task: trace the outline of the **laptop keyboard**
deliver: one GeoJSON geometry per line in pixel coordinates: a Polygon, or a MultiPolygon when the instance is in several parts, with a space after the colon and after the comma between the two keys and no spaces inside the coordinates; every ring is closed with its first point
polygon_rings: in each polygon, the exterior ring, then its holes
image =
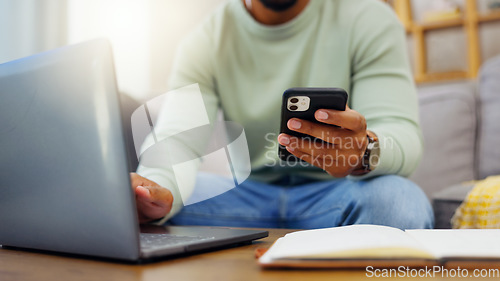
{"type": "Polygon", "coordinates": [[[163,248],[167,246],[171,246],[203,241],[215,239],[215,237],[188,236],[181,236],[169,234],[140,233],[140,238],[141,248],[147,249],[156,248],[163,248]]]}

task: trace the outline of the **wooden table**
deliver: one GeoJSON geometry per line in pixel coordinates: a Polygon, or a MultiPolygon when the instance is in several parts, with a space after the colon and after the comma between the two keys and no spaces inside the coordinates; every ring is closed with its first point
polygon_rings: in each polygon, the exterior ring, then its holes
{"type": "MultiPolygon", "coordinates": [[[[259,247],[268,247],[279,237],[291,231],[280,229],[271,229],[269,237],[255,242],[250,245],[216,251],[145,264],[126,264],[114,262],[89,259],[7,249],[0,249],[0,281],[29,281],[33,280],[42,281],[56,281],[60,280],[69,281],[88,280],[111,281],[115,280],[126,281],[140,281],[173,280],[177,281],[192,280],[202,281],[221,280],[285,280],[289,281],[298,280],[304,281],[317,280],[342,280],[365,279],[380,279],[378,278],[367,278],[365,270],[262,270],[258,265],[254,257],[254,250],[259,247]]],[[[489,278],[474,278],[483,280],[489,278]]]]}

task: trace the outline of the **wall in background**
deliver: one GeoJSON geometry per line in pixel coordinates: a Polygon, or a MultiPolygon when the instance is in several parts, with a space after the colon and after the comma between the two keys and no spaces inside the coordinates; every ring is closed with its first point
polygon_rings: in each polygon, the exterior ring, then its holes
{"type": "Polygon", "coordinates": [[[56,0],[0,0],[0,36],[1,40],[0,49],[0,63],[5,62],[55,48],[66,43],[67,26],[66,1],[56,0]]]}
{"type": "Polygon", "coordinates": [[[139,99],[151,93],[151,63],[150,50],[152,33],[149,19],[154,8],[150,1],[124,0],[68,0],[68,43],[72,44],[100,37],[105,37],[109,39],[112,45],[116,68],[117,81],[121,91],[139,99]]]}
{"type": "Polygon", "coordinates": [[[3,41],[0,45],[0,63],[9,61],[66,45],[102,37],[109,38],[113,47],[118,83],[120,90],[138,99],[144,100],[163,93],[167,90],[167,81],[175,51],[180,40],[216,8],[224,0],[185,0],[181,1],[167,0],[0,0],[0,37],[3,41]]]}
{"type": "Polygon", "coordinates": [[[122,91],[138,99],[148,99],[167,91],[167,82],[176,49],[182,38],[212,12],[222,0],[185,0],[181,1],[169,0],[68,0],[68,43],[74,43],[97,37],[108,37],[112,43],[116,63],[118,84],[122,91]]]}

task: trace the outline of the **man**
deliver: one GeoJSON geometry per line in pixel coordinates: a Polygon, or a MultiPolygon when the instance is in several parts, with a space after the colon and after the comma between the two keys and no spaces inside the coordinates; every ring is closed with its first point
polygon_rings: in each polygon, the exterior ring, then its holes
{"type": "MultiPolygon", "coordinates": [[[[195,83],[199,83],[210,119],[214,121],[219,105],[223,110],[225,118],[242,124],[247,135],[252,167],[251,177],[236,188],[214,198],[181,208],[180,199],[170,172],[166,169],[154,169],[142,166],[132,176],[132,184],[136,194],[141,223],[163,218],[174,224],[192,224],[261,227],[316,228],[362,223],[387,225],[403,228],[430,228],[433,224],[432,208],[420,188],[405,178],[415,169],[421,156],[422,144],[418,119],[417,99],[407,59],[404,32],[393,12],[384,3],[374,0],[231,0],[220,8],[199,28],[185,39],[179,49],[169,86],[174,89],[195,83]],[[290,167],[278,165],[276,149],[265,140],[268,133],[278,132],[282,91],[292,87],[340,87],[350,92],[347,111],[319,110],[314,114],[320,124],[298,119],[291,119],[287,125],[292,130],[322,139],[333,144],[327,147],[318,147],[285,134],[279,136],[277,140],[293,154],[317,167],[290,167]],[[365,160],[373,158],[375,147],[380,147],[378,165],[369,166],[365,160]]],[[[195,184],[209,188],[223,183],[224,179],[213,175],[201,174],[195,184]]]]}

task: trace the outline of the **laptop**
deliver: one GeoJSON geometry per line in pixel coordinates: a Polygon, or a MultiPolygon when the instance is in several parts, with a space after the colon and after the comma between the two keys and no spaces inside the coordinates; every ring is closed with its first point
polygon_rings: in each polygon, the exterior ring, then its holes
{"type": "Polygon", "coordinates": [[[268,236],[268,232],[243,229],[177,226],[160,227],[146,226],[140,231],[135,204],[135,196],[131,188],[126,149],[111,49],[109,42],[103,38],[46,52],[0,65],[0,245],[6,246],[131,261],[207,250],[247,242],[268,236]]]}

